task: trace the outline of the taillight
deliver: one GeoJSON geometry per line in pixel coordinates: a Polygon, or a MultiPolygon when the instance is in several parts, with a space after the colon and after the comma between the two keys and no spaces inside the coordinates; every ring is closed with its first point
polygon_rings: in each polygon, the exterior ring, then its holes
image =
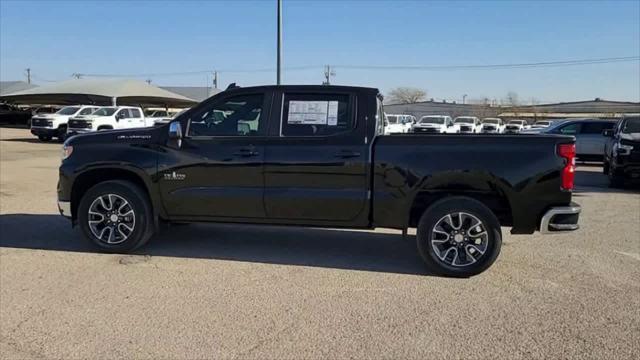
{"type": "Polygon", "coordinates": [[[574,188],[575,166],[575,161],[576,151],[575,144],[559,144],[557,148],[557,152],[559,156],[565,159],[565,165],[562,171],[561,177],[562,183],[561,188],[564,190],[571,190],[574,188]]]}

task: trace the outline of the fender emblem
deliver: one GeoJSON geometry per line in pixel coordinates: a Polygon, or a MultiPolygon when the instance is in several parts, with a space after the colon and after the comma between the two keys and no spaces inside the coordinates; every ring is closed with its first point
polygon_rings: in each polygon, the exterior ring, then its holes
{"type": "Polygon", "coordinates": [[[185,179],[186,178],[186,174],[177,173],[174,171],[170,173],[164,173],[164,180],[173,181],[180,181],[185,179]]]}

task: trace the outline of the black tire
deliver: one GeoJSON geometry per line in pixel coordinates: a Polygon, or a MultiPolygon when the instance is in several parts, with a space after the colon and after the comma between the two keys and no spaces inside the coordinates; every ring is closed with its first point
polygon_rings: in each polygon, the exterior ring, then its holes
{"type": "Polygon", "coordinates": [[[67,126],[65,125],[61,125],[58,129],[58,131],[57,138],[59,142],[63,142],[66,140],[67,136],[67,126]]]}
{"type": "Polygon", "coordinates": [[[610,165],[608,171],[609,187],[614,188],[620,188],[624,187],[624,179],[617,171],[615,167],[610,165]]]}
{"type": "Polygon", "coordinates": [[[39,134],[38,138],[40,141],[47,142],[51,140],[52,138],[50,136],[40,135],[39,134]]]}
{"type": "MultiPolygon", "coordinates": [[[[495,261],[500,253],[502,236],[499,222],[493,212],[482,203],[474,199],[461,196],[454,196],[437,201],[424,212],[419,222],[417,232],[417,244],[418,250],[428,270],[436,274],[453,277],[468,277],[479,274],[489,268],[495,261]],[[476,261],[464,266],[459,265],[455,266],[439,258],[434,247],[457,248],[454,257],[458,256],[458,249],[471,245],[472,247],[476,245],[461,239],[462,246],[454,241],[448,234],[446,239],[452,239],[440,245],[432,245],[433,231],[437,224],[449,214],[455,214],[461,212],[468,214],[478,219],[486,234],[481,240],[484,247],[484,251],[479,258],[471,257],[476,261]]],[[[450,250],[446,249],[444,258],[448,259],[450,250]]],[[[473,230],[478,229],[472,225],[473,230]]],[[[453,263],[457,262],[454,258],[453,263]]]]}
{"type": "Polygon", "coordinates": [[[608,163],[606,160],[604,160],[603,165],[603,173],[604,175],[608,175],[610,167],[609,161],[608,163]]]}
{"type": "MultiPolygon", "coordinates": [[[[78,222],[83,233],[91,242],[105,252],[124,253],[132,251],[140,247],[146,243],[153,234],[154,230],[153,211],[149,200],[144,190],[132,182],[119,180],[113,180],[100,183],[90,188],[84,195],[80,201],[78,209],[78,222]],[[89,210],[92,204],[100,197],[109,194],[113,194],[122,198],[128,202],[134,213],[135,222],[132,230],[122,242],[115,244],[110,244],[94,235],[89,225],[89,210]]],[[[111,207],[115,207],[112,203],[111,207]]]]}

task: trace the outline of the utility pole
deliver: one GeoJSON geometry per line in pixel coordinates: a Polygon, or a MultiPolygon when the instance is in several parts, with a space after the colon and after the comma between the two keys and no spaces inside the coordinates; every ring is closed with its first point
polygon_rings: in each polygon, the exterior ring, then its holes
{"type": "Polygon", "coordinates": [[[213,88],[216,89],[218,88],[218,75],[217,71],[214,71],[213,74],[213,88]]]}
{"type": "Polygon", "coordinates": [[[325,76],[325,80],[323,83],[323,85],[330,85],[330,79],[331,77],[336,75],[335,71],[331,69],[331,66],[329,65],[325,65],[324,76],[325,76]]]}
{"type": "Polygon", "coordinates": [[[28,68],[26,70],[27,79],[27,83],[30,84],[31,84],[31,70],[32,69],[28,68]]]}
{"type": "Polygon", "coordinates": [[[281,85],[281,73],[282,51],[282,0],[277,0],[277,85],[281,85]]]}

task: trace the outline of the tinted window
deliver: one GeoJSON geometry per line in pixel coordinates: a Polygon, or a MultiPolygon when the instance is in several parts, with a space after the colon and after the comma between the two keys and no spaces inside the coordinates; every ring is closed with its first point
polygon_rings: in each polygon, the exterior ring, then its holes
{"type": "Polygon", "coordinates": [[[624,122],[624,126],[622,130],[622,132],[626,134],[635,133],[640,133],[640,118],[629,118],[624,122]]]}
{"type": "Polygon", "coordinates": [[[130,114],[128,109],[122,109],[117,113],[116,117],[119,118],[130,118],[130,114]]]}
{"type": "Polygon", "coordinates": [[[79,114],[80,115],[88,115],[95,111],[97,109],[93,108],[86,108],[82,110],[81,110],[79,114]]]}
{"type": "Polygon", "coordinates": [[[287,136],[328,136],[349,131],[353,128],[353,123],[349,108],[349,95],[324,94],[285,94],[282,118],[282,135],[287,136]]]}
{"type": "Polygon", "coordinates": [[[614,123],[606,122],[584,122],[581,129],[581,134],[594,134],[601,135],[604,129],[612,129],[614,125],[614,123]]]}
{"type": "Polygon", "coordinates": [[[191,119],[188,132],[188,136],[245,136],[258,135],[263,103],[263,94],[258,95],[242,95],[226,99],[211,105],[196,113],[191,119]]]}
{"type": "Polygon", "coordinates": [[[129,109],[129,112],[132,118],[141,118],[141,114],[140,110],[136,109],[129,109]]]}
{"type": "Polygon", "coordinates": [[[577,134],[577,133],[580,128],[580,124],[578,123],[573,123],[569,124],[560,128],[559,131],[560,133],[564,134],[573,135],[577,134]]]}
{"type": "Polygon", "coordinates": [[[97,110],[93,115],[100,116],[110,116],[114,114],[116,110],[116,108],[111,108],[105,107],[97,110]]]}
{"type": "Polygon", "coordinates": [[[79,109],[79,107],[65,107],[63,108],[57,112],[57,114],[62,115],[72,115],[76,113],[79,109]]]}

